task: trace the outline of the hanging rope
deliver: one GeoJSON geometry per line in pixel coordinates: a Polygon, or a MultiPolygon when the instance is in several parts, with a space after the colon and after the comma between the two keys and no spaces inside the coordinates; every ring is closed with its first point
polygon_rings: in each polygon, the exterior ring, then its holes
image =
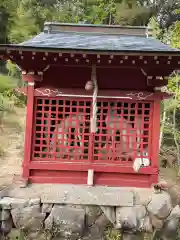
{"type": "Polygon", "coordinates": [[[94,64],[92,67],[91,81],[93,82],[94,89],[93,87],[93,114],[91,120],[91,132],[94,133],[97,131],[97,123],[96,125],[97,119],[97,101],[98,87],[97,82],[96,71],[96,67],[94,64]]]}

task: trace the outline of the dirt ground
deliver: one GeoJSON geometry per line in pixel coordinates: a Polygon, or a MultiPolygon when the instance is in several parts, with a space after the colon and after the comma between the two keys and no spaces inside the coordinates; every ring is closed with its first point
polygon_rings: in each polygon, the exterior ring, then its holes
{"type": "MultiPolygon", "coordinates": [[[[24,147],[24,135],[25,125],[26,117],[25,119],[26,112],[26,108],[16,108],[14,112],[6,114],[3,121],[3,132],[0,128],[0,188],[3,188],[4,186],[11,185],[13,181],[13,175],[21,175],[22,166],[21,168],[22,163],[24,147]]],[[[165,180],[171,184],[176,186],[179,193],[180,191],[180,179],[176,175],[175,171],[173,169],[165,168],[160,169],[159,180],[165,180]]]]}
{"type": "Polygon", "coordinates": [[[14,112],[6,114],[5,115],[3,121],[3,125],[0,131],[0,187],[6,186],[12,183],[13,178],[14,174],[17,175],[21,174],[21,165],[23,157],[24,140],[25,118],[26,110],[23,108],[15,108],[14,112]]]}

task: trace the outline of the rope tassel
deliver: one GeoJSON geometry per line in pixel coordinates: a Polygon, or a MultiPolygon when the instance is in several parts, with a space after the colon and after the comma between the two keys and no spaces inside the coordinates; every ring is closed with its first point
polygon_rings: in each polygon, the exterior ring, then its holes
{"type": "Polygon", "coordinates": [[[98,88],[97,81],[96,70],[96,66],[94,65],[93,64],[92,69],[91,80],[93,84],[94,88],[93,89],[93,114],[91,120],[91,133],[96,133],[97,131],[97,123],[96,125],[97,121],[97,100],[98,88]]]}

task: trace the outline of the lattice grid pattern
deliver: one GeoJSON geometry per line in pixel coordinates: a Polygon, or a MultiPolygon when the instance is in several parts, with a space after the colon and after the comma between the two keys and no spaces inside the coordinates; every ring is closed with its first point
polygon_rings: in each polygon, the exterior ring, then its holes
{"type": "Polygon", "coordinates": [[[139,102],[131,101],[125,102],[121,100],[107,99],[100,99],[97,103],[98,108],[97,123],[97,132],[94,134],[90,132],[90,119],[92,115],[92,99],[72,98],[66,99],[62,97],[54,98],[44,98],[36,97],[35,105],[33,141],[32,152],[32,160],[50,161],[49,160],[70,162],[79,161],[90,161],[99,162],[106,161],[110,162],[115,161],[120,163],[126,161],[132,161],[136,157],[141,157],[145,156],[150,158],[151,148],[151,128],[153,105],[149,102],[137,103],[139,102]]]}
{"type": "Polygon", "coordinates": [[[99,131],[95,136],[95,144],[93,156],[94,156],[94,160],[116,160],[124,161],[128,160],[130,161],[137,157],[150,157],[149,155],[151,142],[150,131],[151,124],[152,107],[150,103],[125,102],[114,100],[112,101],[104,101],[98,102],[99,109],[98,114],[98,127],[99,131]]]}

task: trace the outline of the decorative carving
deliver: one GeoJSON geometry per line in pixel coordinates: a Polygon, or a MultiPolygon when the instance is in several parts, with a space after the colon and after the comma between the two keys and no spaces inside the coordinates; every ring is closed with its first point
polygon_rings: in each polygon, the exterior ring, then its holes
{"type": "Polygon", "coordinates": [[[139,100],[144,100],[148,98],[153,95],[154,95],[154,93],[144,92],[132,92],[125,94],[128,96],[136,97],[138,101],[139,100]]]}
{"type": "MultiPolygon", "coordinates": [[[[143,91],[139,92],[127,91],[123,91],[115,90],[112,95],[112,91],[103,90],[99,90],[98,97],[99,98],[111,98],[122,99],[143,100],[154,100],[155,98],[162,99],[163,96],[163,92],[156,91],[154,92],[147,92],[143,91]]],[[[92,93],[88,94],[87,91],[86,91],[82,89],[69,89],[65,88],[61,89],[55,88],[36,88],[35,90],[35,94],[36,96],[59,97],[67,96],[70,97],[78,97],[87,98],[92,97],[92,93]]],[[[164,92],[164,95],[166,99],[168,95],[171,96],[172,94],[171,95],[166,92],[164,92]]]]}
{"type": "Polygon", "coordinates": [[[35,90],[41,94],[41,95],[50,97],[52,95],[56,95],[56,96],[60,94],[62,94],[62,92],[57,89],[37,89],[35,90]]]}
{"type": "Polygon", "coordinates": [[[174,92],[170,91],[167,86],[163,86],[159,87],[154,87],[155,92],[159,92],[167,94],[170,96],[174,96],[174,92]]]}
{"type": "Polygon", "coordinates": [[[167,86],[163,86],[161,89],[161,92],[166,93],[170,95],[174,95],[174,93],[172,91],[168,90],[167,86]]]}

